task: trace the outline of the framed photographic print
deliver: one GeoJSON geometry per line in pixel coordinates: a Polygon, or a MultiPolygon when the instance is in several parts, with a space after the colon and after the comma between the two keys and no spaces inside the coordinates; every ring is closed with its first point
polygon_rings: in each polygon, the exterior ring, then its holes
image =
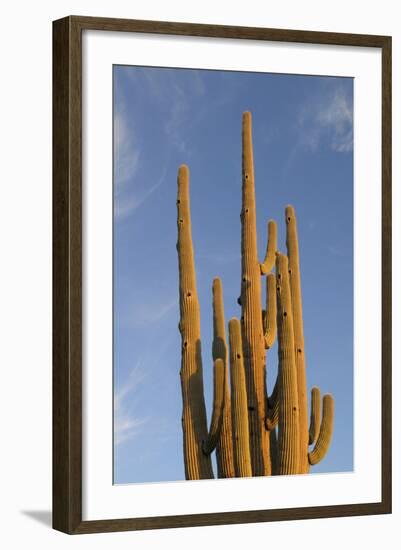
{"type": "Polygon", "coordinates": [[[391,513],[391,37],[381,36],[95,18],[72,16],[53,22],[53,344],[53,528],[70,534],[391,513]]]}

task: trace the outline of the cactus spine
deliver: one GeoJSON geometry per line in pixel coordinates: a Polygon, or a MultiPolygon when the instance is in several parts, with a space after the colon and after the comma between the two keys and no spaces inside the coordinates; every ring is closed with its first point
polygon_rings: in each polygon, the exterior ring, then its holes
{"type": "Polygon", "coordinates": [[[191,229],[189,194],[189,170],[184,164],[179,168],[177,204],[180,314],[179,328],[182,341],[181,383],[183,403],[182,420],[186,479],[205,479],[213,477],[211,454],[216,449],[218,477],[244,477],[268,475],[308,473],[310,467],[323,459],[329,448],[333,431],[334,413],[334,400],[330,394],[323,397],[323,415],[321,419],[319,388],[312,388],[310,424],[308,429],[308,416],[298,235],[294,208],[288,205],[285,212],[287,256],[277,252],[277,225],[272,219],[268,224],[268,239],[265,257],[261,264],[258,259],[256,229],[256,217],[251,114],[245,111],[242,121],[241,292],[238,302],[241,306],[241,321],[232,318],[229,323],[229,354],[227,353],[222,284],[219,278],[213,280],[213,409],[208,432],[203,387],[200,329],[200,311],[197,292],[191,229]],[[278,342],[279,368],[277,377],[271,397],[267,395],[266,368],[266,352],[272,348],[277,336],[278,342]],[[262,290],[261,279],[266,275],[266,310],[261,307],[262,290]],[[275,267],[276,274],[270,272],[275,267]]]}

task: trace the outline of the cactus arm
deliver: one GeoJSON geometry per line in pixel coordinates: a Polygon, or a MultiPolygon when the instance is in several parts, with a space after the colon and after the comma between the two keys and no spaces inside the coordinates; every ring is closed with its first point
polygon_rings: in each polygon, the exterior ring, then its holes
{"type": "Polygon", "coordinates": [[[213,281],[212,289],[213,297],[213,333],[212,352],[213,360],[220,358],[225,362],[227,361],[227,350],[225,328],[224,310],[222,288],[222,283],[220,278],[216,277],[213,281]]]}
{"type": "Polygon", "coordinates": [[[309,469],[309,465],[307,457],[309,440],[307,392],[306,377],[305,352],[303,328],[302,303],[299,253],[297,227],[295,212],[293,206],[287,206],[285,211],[286,225],[286,239],[290,280],[292,311],[293,315],[295,356],[297,372],[298,398],[299,405],[300,449],[300,473],[307,473],[309,469]]]}
{"type": "Polygon", "coordinates": [[[287,257],[282,254],[277,254],[276,268],[277,278],[277,314],[279,361],[279,404],[278,443],[279,474],[299,474],[299,417],[297,383],[297,375],[295,359],[294,334],[287,257]]]}
{"type": "Polygon", "coordinates": [[[277,249],[277,226],[275,220],[269,220],[268,225],[268,239],[265,258],[263,262],[260,265],[261,275],[267,275],[271,271],[274,266],[275,262],[275,257],[277,249]]]}
{"type": "Polygon", "coordinates": [[[242,309],[241,322],[243,349],[243,356],[247,388],[249,428],[251,443],[252,471],[255,476],[270,475],[269,436],[264,427],[266,394],[265,387],[265,354],[263,328],[261,310],[261,284],[260,267],[257,249],[255,195],[252,138],[251,116],[250,112],[244,112],[242,122],[242,200],[241,223],[241,246],[242,264],[241,303],[242,309]]]}
{"type": "Polygon", "coordinates": [[[319,463],[325,456],[329,448],[333,433],[334,417],[334,399],[329,393],[323,397],[323,416],[319,435],[315,447],[308,455],[309,464],[313,466],[319,463]]]}
{"type": "Polygon", "coordinates": [[[224,404],[226,369],[226,365],[222,359],[218,359],[214,362],[213,377],[213,409],[209,433],[207,439],[202,444],[203,453],[209,456],[216,447],[220,434],[222,425],[224,404]]]}
{"type": "Polygon", "coordinates": [[[315,444],[319,434],[321,422],[321,400],[320,391],[318,387],[313,387],[311,391],[311,413],[310,417],[309,438],[309,445],[315,444]]]}
{"type": "Polygon", "coordinates": [[[217,442],[216,453],[216,457],[218,473],[218,478],[231,478],[235,476],[231,419],[231,403],[229,382],[228,375],[228,363],[224,311],[222,284],[220,278],[214,278],[212,287],[213,295],[213,339],[212,350],[213,362],[220,358],[224,361],[225,367],[225,383],[224,402],[223,417],[220,436],[217,442]]]}
{"type": "Polygon", "coordinates": [[[271,395],[267,401],[267,413],[265,421],[265,426],[268,431],[273,430],[277,426],[279,417],[279,400],[278,396],[279,392],[278,387],[278,376],[277,378],[271,395]]]}
{"type": "Polygon", "coordinates": [[[251,477],[252,473],[249,432],[245,372],[243,363],[241,329],[239,319],[231,319],[229,323],[230,366],[231,393],[232,403],[232,422],[234,449],[234,454],[235,472],[237,477],[251,477]]]}
{"type": "Polygon", "coordinates": [[[266,278],[266,309],[265,318],[264,335],[265,349],[267,350],[271,348],[275,342],[277,330],[277,323],[276,319],[277,315],[276,294],[276,279],[274,274],[270,273],[266,278]]]}
{"type": "Polygon", "coordinates": [[[211,458],[202,452],[201,444],[207,437],[207,426],[206,411],[203,390],[203,382],[200,331],[200,310],[197,292],[191,229],[189,189],[189,171],[187,166],[183,165],[179,167],[178,178],[177,213],[178,236],[177,247],[179,268],[180,330],[182,342],[182,353],[180,375],[183,404],[182,421],[185,471],[186,479],[208,479],[213,477],[211,458]]]}

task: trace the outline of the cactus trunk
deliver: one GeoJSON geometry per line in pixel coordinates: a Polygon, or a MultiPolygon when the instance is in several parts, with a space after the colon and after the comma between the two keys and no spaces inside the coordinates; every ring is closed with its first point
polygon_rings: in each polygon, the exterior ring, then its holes
{"type": "Polygon", "coordinates": [[[264,426],[266,397],[265,390],[265,349],[261,311],[261,275],[257,249],[253,154],[252,139],[251,114],[247,111],[243,116],[242,141],[242,204],[241,221],[242,225],[241,240],[242,268],[241,298],[242,312],[242,335],[244,362],[247,386],[249,430],[253,476],[271,475],[271,468],[269,446],[269,438],[264,426]]]}
{"type": "Polygon", "coordinates": [[[300,433],[296,365],[294,343],[294,334],[288,268],[288,261],[286,255],[278,254],[276,263],[277,277],[277,316],[279,351],[279,404],[278,439],[278,468],[280,474],[295,474],[299,472],[300,459],[299,438],[300,433]]]}
{"type": "Polygon", "coordinates": [[[252,477],[252,472],[248,418],[248,412],[245,373],[242,352],[243,347],[242,344],[240,323],[236,318],[229,321],[230,364],[231,391],[232,397],[232,419],[234,448],[235,466],[236,477],[252,477]]]}
{"type": "Polygon", "coordinates": [[[297,375],[299,414],[300,473],[306,473],[309,471],[308,452],[309,436],[308,417],[307,394],[305,362],[305,352],[303,328],[302,305],[300,271],[298,239],[295,212],[293,206],[287,206],[285,213],[287,229],[287,248],[292,310],[294,333],[294,347],[297,375]]]}
{"type": "Polygon", "coordinates": [[[178,209],[178,239],[177,246],[179,261],[180,328],[182,343],[182,357],[180,373],[183,403],[182,421],[184,440],[184,456],[186,479],[192,480],[214,478],[210,456],[205,454],[202,449],[202,442],[207,439],[207,423],[203,387],[203,380],[200,333],[200,310],[197,291],[191,228],[189,189],[189,169],[184,165],[179,168],[177,205],[178,209]]]}
{"type": "Polygon", "coordinates": [[[233,436],[232,431],[230,386],[229,381],[227,361],[227,351],[225,325],[223,299],[222,284],[220,278],[215,278],[213,282],[213,339],[212,354],[214,362],[218,358],[222,359],[225,365],[225,382],[224,405],[222,424],[220,436],[217,443],[216,454],[218,478],[228,478],[235,477],[235,473],[233,449],[233,436]]]}

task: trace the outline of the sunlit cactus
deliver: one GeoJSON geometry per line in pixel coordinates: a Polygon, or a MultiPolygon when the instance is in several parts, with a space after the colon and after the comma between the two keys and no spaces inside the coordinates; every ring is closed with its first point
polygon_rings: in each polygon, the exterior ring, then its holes
{"type": "Polygon", "coordinates": [[[279,404],[278,433],[278,474],[297,474],[300,469],[300,457],[299,444],[300,430],[297,379],[294,340],[294,328],[288,268],[288,261],[285,255],[278,253],[276,264],[277,294],[278,354],[279,354],[278,381],[279,392],[278,396],[279,404]]]}
{"type": "Polygon", "coordinates": [[[224,362],[225,368],[225,376],[224,407],[222,415],[222,419],[221,432],[217,442],[216,454],[218,473],[218,477],[223,478],[235,477],[235,473],[233,449],[233,441],[231,413],[231,401],[228,370],[227,364],[228,360],[223,299],[222,284],[219,278],[213,279],[213,336],[212,353],[213,361],[220,359],[224,362]]]}
{"type": "Polygon", "coordinates": [[[232,413],[233,437],[235,472],[237,477],[252,477],[252,472],[248,418],[248,412],[246,383],[243,356],[243,350],[240,323],[238,319],[232,318],[229,323],[230,361],[231,395],[232,393],[232,413]]]}
{"type": "Polygon", "coordinates": [[[202,444],[207,438],[207,423],[203,387],[202,362],[200,332],[200,310],[197,291],[192,241],[189,194],[189,172],[187,166],[181,166],[178,175],[178,193],[177,197],[178,225],[178,238],[177,247],[179,260],[180,320],[179,326],[182,340],[182,357],[180,373],[183,403],[182,425],[183,429],[185,470],[187,479],[205,479],[213,477],[213,473],[210,455],[203,452],[202,444]]]}
{"type": "Polygon", "coordinates": [[[328,451],[332,437],[334,420],[334,401],[331,395],[324,395],[322,418],[320,390],[312,388],[310,422],[308,427],[308,411],[300,268],[297,226],[294,207],[288,205],[285,211],[287,255],[277,252],[277,225],[272,219],[268,222],[266,254],[262,262],[258,260],[251,113],[244,112],[242,122],[241,289],[238,302],[241,307],[240,319],[231,319],[228,325],[229,343],[227,347],[222,282],[218,277],[213,280],[213,343],[212,347],[213,369],[213,407],[208,430],[203,385],[199,306],[191,229],[189,190],[189,169],[185,164],[179,168],[177,205],[180,314],[179,328],[182,342],[181,381],[183,408],[182,421],[186,480],[214,478],[211,457],[216,451],[217,477],[226,478],[307,473],[310,467],[320,462],[328,451]],[[267,396],[266,354],[278,339],[278,373],[271,396],[267,396]],[[262,308],[262,279],[266,275],[266,304],[262,308]]]}

